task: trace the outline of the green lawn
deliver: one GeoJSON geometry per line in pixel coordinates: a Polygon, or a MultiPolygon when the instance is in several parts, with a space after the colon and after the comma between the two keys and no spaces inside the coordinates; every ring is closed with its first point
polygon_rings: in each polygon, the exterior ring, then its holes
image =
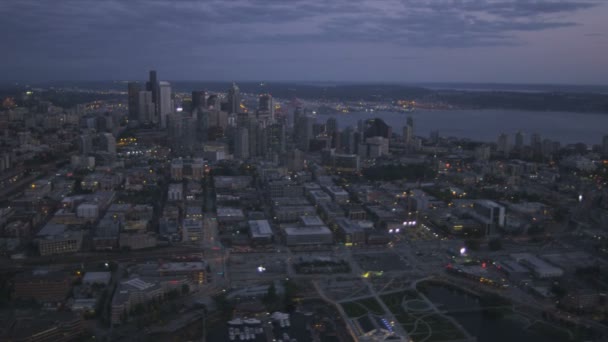
{"type": "Polygon", "coordinates": [[[342,306],[345,312],[349,317],[354,318],[360,317],[367,314],[368,312],[374,314],[379,315],[383,315],[384,311],[380,305],[375,298],[369,298],[351,302],[341,303],[342,306]]]}

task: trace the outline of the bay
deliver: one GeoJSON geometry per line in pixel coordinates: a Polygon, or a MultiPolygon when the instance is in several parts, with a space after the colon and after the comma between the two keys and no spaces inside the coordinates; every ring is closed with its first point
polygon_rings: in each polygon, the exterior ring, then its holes
{"type": "Polygon", "coordinates": [[[467,138],[474,141],[495,142],[501,133],[509,134],[513,143],[515,134],[520,131],[524,134],[524,142],[529,145],[531,134],[539,133],[542,139],[549,139],[558,141],[563,144],[584,143],[589,145],[601,144],[603,135],[608,135],[608,114],[598,113],[543,112],[535,111],[483,110],[417,110],[410,113],[380,112],[355,112],[342,114],[322,115],[317,116],[317,122],[323,122],[331,117],[335,117],[341,130],[349,126],[357,127],[357,121],[375,118],[381,118],[392,128],[394,133],[401,135],[408,116],[412,117],[414,121],[414,135],[428,137],[431,131],[438,131],[441,137],[450,137],[467,138]]]}

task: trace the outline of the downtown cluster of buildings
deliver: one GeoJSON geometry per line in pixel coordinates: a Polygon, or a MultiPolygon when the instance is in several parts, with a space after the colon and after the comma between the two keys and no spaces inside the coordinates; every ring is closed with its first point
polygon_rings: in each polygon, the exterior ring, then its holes
{"type": "MultiPolygon", "coordinates": [[[[0,113],[1,140],[0,157],[0,253],[8,270],[5,285],[13,289],[6,301],[30,301],[66,315],[67,319],[31,331],[52,338],[61,331],[65,340],[84,331],[82,318],[95,312],[112,326],[126,326],[147,314],[139,308],[155,301],[174,300],[191,292],[217,291],[215,284],[229,285],[228,247],[235,251],[272,251],[278,247],[308,253],[340,246],[353,249],[395,245],[402,241],[456,241],[451,245],[481,244],[481,251],[492,241],[501,241],[505,255],[482,255],[498,263],[514,285],[539,293],[550,304],[552,283],[558,281],[566,294],[560,297],[566,306],[588,316],[606,309],[602,301],[608,279],[593,282],[575,275],[605,264],[608,212],[607,175],[608,139],[591,149],[583,145],[562,146],[533,134],[528,144],[519,132],[513,140],[502,134],[495,145],[441,137],[436,131],[428,137],[417,136],[413,119],[404,115],[404,127],[389,127],[380,117],[358,122],[357,127],[339,127],[335,117],[323,121],[295,101],[280,103],[269,94],[243,94],[235,83],[224,93],[194,91],[190,94],[174,94],[169,83],[158,80],[155,70],[145,84],[128,83],[126,101],[100,101],[64,109],[36,99],[36,92],[22,93],[21,106],[12,106],[0,113]],[[541,254],[529,240],[544,242],[552,241],[541,254]]],[[[28,310],[21,318],[6,318],[12,325],[0,333],[12,339],[25,332],[35,313],[28,310]]],[[[480,271],[453,265],[470,277],[480,271]]],[[[444,247],[429,247],[439,254],[444,247]]]]}

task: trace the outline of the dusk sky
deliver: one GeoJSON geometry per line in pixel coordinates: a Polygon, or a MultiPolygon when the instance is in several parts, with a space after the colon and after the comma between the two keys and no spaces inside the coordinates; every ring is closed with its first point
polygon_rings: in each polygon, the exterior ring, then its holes
{"type": "Polygon", "coordinates": [[[208,0],[201,1],[184,0],[2,0],[0,4],[0,35],[3,47],[0,57],[0,80],[83,80],[144,79],[149,69],[157,69],[161,80],[299,80],[397,82],[462,82],[608,84],[608,1],[598,0],[208,0]]]}

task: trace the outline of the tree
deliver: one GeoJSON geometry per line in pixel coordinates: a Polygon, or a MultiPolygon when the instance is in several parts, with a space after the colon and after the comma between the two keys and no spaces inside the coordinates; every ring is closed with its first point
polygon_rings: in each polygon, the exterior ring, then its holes
{"type": "Polygon", "coordinates": [[[502,242],[500,239],[496,238],[490,240],[488,245],[489,245],[490,250],[494,251],[501,250],[502,248],[502,242]]]}
{"type": "Polygon", "coordinates": [[[479,250],[480,246],[480,244],[478,240],[474,239],[468,239],[464,241],[466,248],[474,251],[479,250]]]}
{"type": "Polygon", "coordinates": [[[190,288],[188,284],[182,284],[181,289],[181,290],[182,295],[185,295],[189,293],[190,292],[190,288]]]}
{"type": "Polygon", "coordinates": [[[278,298],[276,291],[276,288],[273,281],[268,288],[267,292],[263,299],[263,302],[268,305],[276,303],[276,302],[278,298]]]}

